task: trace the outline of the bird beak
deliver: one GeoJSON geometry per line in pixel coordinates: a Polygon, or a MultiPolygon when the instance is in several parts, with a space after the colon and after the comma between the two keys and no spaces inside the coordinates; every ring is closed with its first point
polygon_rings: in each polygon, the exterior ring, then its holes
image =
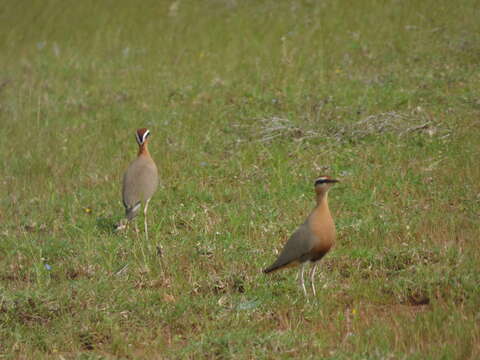
{"type": "Polygon", "coordinates": [[[335,183],[340,182],[339,180],[335,179],[328,179],[324,182],[329,183],[335,183]]]}

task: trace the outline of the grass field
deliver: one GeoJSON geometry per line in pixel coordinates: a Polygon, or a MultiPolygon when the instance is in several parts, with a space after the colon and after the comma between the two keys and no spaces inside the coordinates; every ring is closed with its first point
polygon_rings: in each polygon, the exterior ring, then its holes
{"type": "Polygon", "coordinates": [[[480,6],[477,1],[319,0],[274,0],[80,1],[36,0],[28,2],[4,2],[0,7],[0,356],[5,359],[198,358],[274,359],[278,358],[373,359],[480,359],[480,6]],[[321,263],[316,298],[305,299],[291,269],[268,276],[261,273],[314,205],[313,182],[322,173],[343,179],[330,193],[329,200],[338,231],[337,245],[321,263]],[[112,228],[124,215],[120,194],[122,173],[137,154],[134,131],[141,126],[151,129],[150,150],[158,166],[163,184],[149,206],[150,241],[132,231],[117,235],[112,228]],[[157,249],[162,245],[166,267],[162,269],[157,249]]]}

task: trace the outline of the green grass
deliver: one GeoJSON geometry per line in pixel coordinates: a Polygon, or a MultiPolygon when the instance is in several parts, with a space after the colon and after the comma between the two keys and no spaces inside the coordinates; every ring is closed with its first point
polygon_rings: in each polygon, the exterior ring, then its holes
{"type": "Polygon", "coordinates": [[[0,5],[0,353],[2,358],[193,358],[470,359],[480,358],[480,249],[478,245],[480,204],[480,7],[476,1],[295,1],[271,0],[139,1],[49,1],[0,5]],[[338,245],[321,263],[317,298],[306,301],[297,285],[293,269],[266,277],[261,272],[313,206],[313,180],[324,173],[344,180],[330,192],[330,205],[338,227],[338,245]],[[146,126],[152,133],[150,149],[160,171],[162,186],[150,204],[150,237],[114,233],[111,228],[123,215],[120,193],[122,173],[136,154],[134,130],[146,126]],[[156,248],[161,245],[164,251],[165,274],[156,248]]]}

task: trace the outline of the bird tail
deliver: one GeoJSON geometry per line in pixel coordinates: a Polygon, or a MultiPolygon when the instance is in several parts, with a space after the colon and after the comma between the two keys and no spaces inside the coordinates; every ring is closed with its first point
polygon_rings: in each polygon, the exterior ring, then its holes
{"type": "Polygon", "coordinates": [[[274,263],[265,269],[264,268],[263,273],[267,274],[268,273],[274,272],[290,265],[292,264],[290,263],[283,263],[285,264],[274,262],[276,263],[274,263]]]}
{"type": "Polygon", "coordinates": [[[130,207],[125,206],[125,210],[127,220],[129,221],[133,219],[137,215],[139,211],[141,206],[141,202],[137,202],[134,206],[130,207]]]}
{"type": "Polygon", "coordinates": [[[278,267],[273,267],[271,266],[263,270],[263,273],[267,274],[271,272],[273,272],[279,269],[278,267]]]}

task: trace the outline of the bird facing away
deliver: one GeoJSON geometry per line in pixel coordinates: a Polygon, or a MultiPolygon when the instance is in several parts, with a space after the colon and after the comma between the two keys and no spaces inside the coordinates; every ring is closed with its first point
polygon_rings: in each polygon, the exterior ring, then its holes
{"type": "Polygon", "coordinates": [[[151,156],[148,150],[148,139],[150,135],[150,131],[144,127],[136,131],[136,140],[139,147],[138,156],[129,166],[123,176],[123,185],[122,192],[123,202],[126,212],[126,220],[116,228],[121,229],[125,228],[127,223],[133,219],[138,213],[143,202],[144,208],[144,223],[146,240],[148,240],[147,211],[149,202],[158,187],[158,173],[156,165],[151,156]]]}
{"type": "Polygon", "coordinates": [[[313,210],[302,225],[294,232],[285,245],[275,262],[263,271],[268,273],[291,266],[300,265],[299,272],[299,281],[305,295],[307,294],[304,282],[304,272],[305,264],[309,261],[313,264],[310,273],[310,277],[313,294],[315,297],[316,293],[314,283],[314,279],[317,262],[325,256],[334,244],[335,240],[335,225],[329,210],[328,201],[328,192],[331,186],[338,181],[327,176],[322,176],[315,181],[316,205],[313,210]]]}

